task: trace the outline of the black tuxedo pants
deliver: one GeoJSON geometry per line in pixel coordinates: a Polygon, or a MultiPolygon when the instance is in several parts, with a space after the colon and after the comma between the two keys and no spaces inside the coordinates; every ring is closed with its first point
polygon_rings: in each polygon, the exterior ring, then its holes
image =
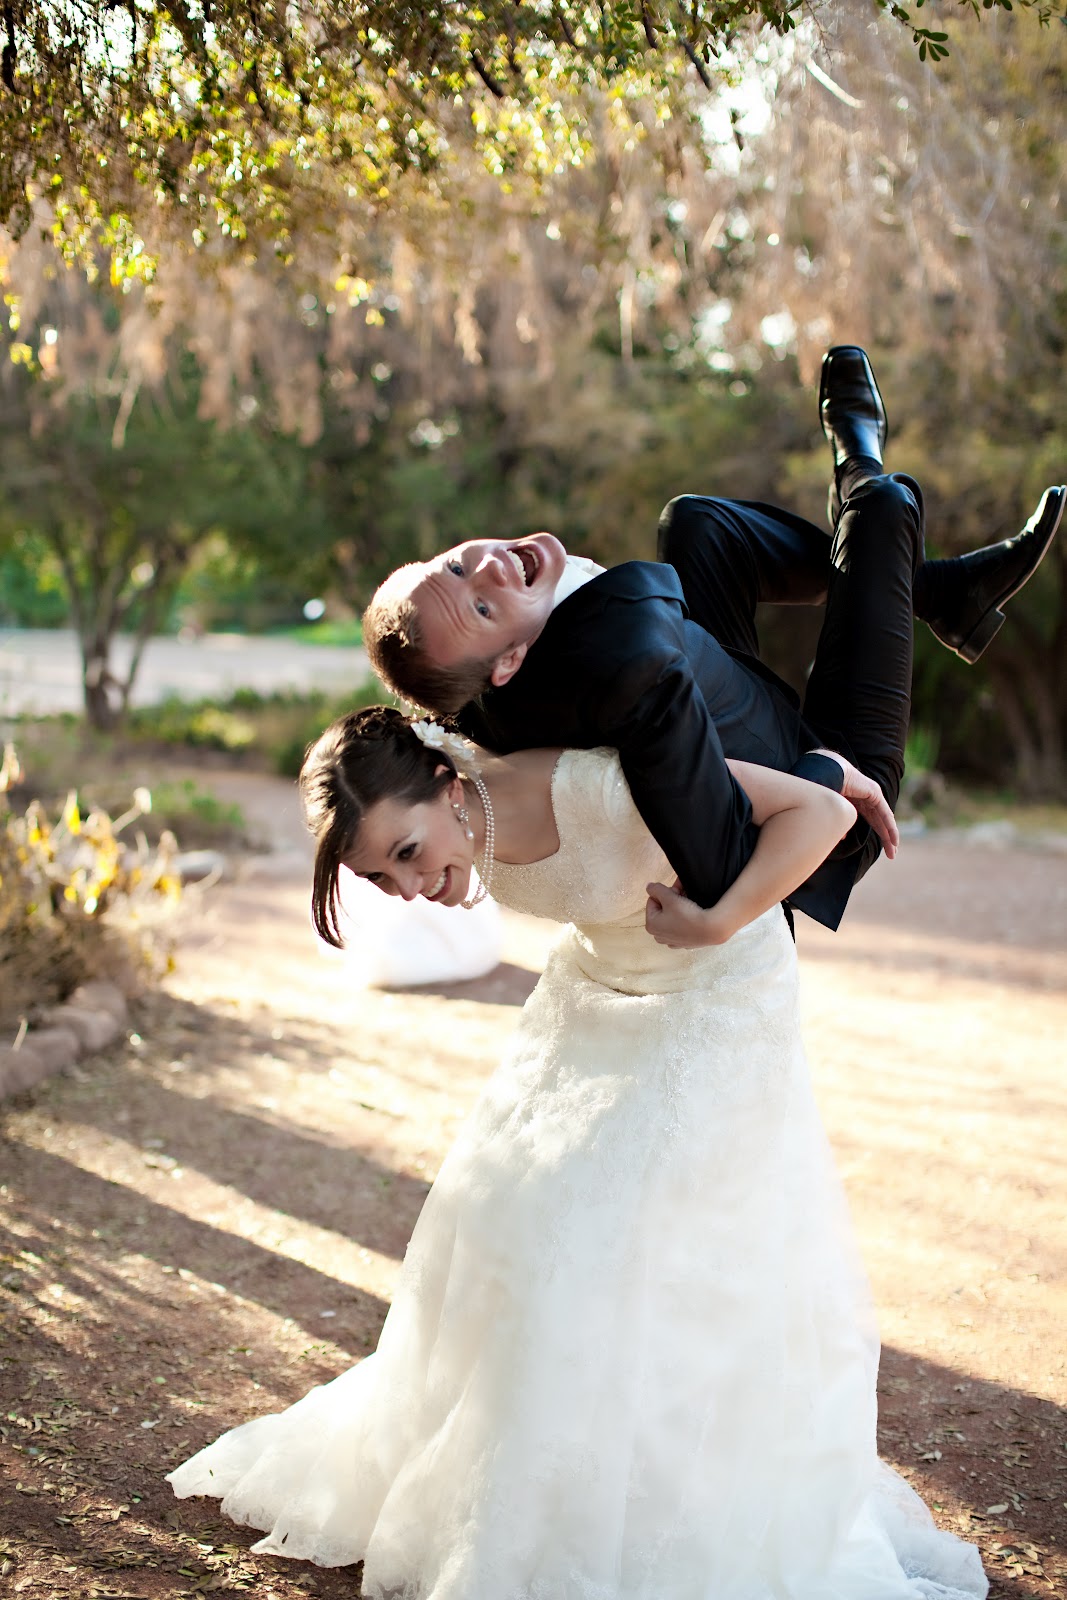
{"type": "Polygon", "coordinates": [[[686,495],[671,501],[660,518],[659,557],[677,569],[692,617],[727,648],[758,656],[755,612],[757,603],[825,604],[824,619],[801,713],[819,742],[846,755],[859,769],[878,782],[892,807],[899,793],[910,710],[913,642],[913,579],[924,553],[923,497],[914,479],[862,469],[841,487],[845,496],[833,538],[808,521],[771,505],[686,495]]]}

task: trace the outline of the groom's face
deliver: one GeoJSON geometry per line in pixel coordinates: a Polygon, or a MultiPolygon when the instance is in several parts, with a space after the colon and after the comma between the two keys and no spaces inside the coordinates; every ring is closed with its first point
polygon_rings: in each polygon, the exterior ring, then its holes
{"type": "Polygon", "coordinates": [[[424,564],[410,594],[417,606],[426,654],[441,667],[472,659],[496,659],[492,682],[502,684],[517,671],[527,650],[541,632],[551,612],[556,587],[565,567],[566,553],[560,541],[549,533],[538,533],[513,541],[471,540],[424,564]]]}

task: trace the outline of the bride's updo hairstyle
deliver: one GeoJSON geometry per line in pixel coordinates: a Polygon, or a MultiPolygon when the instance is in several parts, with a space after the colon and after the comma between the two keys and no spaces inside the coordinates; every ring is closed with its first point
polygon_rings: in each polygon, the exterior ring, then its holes
{"type": "Polygon", "coordinates": [[[316,840],[312,895],[312,922],[319,937],[336,948],[344,947],[339,924],[339,870],[346,857],[352,854],[365,813],[380,800],[389,799],[417,804],[434,800],[455,776],[455,766],[444,750],[429,748],[413,733],[409,719],[394,707],[372,707],[349,713],[332,723],[309,748],[304,758],[299,783],[306,824],[316,840]]]}

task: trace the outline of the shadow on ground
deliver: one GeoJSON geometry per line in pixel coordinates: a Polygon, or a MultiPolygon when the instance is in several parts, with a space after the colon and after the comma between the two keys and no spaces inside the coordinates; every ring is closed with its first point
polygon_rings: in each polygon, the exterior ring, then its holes
{"type": "MultiPolygon", "coordinates": [[[[2,1109],[0,1209],[6,1228],[0,1272],[0,1568],[32,1600],[112,1595],[157,1600],[210,1592],[354,1600],[358,1576],[248,1556],[255,1534],[229,1525],[213,1502],[174,1502],[163,1474],[226,1427],[289,1403],[373,1349],[427,1185],[502,1047],[536,975],[518,959],[477,983],[347,998],[327,1018],[318,1007],[334,976],[309,968],[312,1001],[298,993],[305,973],[279,938],[280,892],[270,884],[238,901],[241,924],[259,902],[258,943],[228,951],[258,977],[246,1002],[153,997],[142,1005],[132,1041],[2,1109]]],[[[1062,1264],[1062,1169],[1050,1135],[1062,1113],[1060,1078],[1048,1056],[1062,1023],[1062,862],[998,861],[961,881],[962,862],[919,851],[898,878],[875,877],[838,937],[801,932],[820,1096],[843,1164],[886,1316],[898,1319],[882,1361],[880,1444],[947,1526],[980,1544],[997,1600],[1067,1594],[1067,1418],[1026,1385],[1063,1397],[1056,1350],[1042,1356],[1010,1324],[1053,1316],[1062,1264]],[[973,1292],[973,1328],[947,1354],[944,1309],[973,1292]]],[[[292,892],[294,940],[306,938],[303,893],[292,892]]]]}

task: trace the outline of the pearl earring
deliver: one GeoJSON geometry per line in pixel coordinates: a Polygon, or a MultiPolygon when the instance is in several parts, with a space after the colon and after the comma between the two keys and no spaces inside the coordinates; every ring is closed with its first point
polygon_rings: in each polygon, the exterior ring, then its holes
{"type": "Polygon", "coordinates": [[[472,841],[474,837],[473,830],[470,825],[469,813],[465,805],[452,801],[451,805],[464,832],[465,837],[468,841],[472,841]]]}

